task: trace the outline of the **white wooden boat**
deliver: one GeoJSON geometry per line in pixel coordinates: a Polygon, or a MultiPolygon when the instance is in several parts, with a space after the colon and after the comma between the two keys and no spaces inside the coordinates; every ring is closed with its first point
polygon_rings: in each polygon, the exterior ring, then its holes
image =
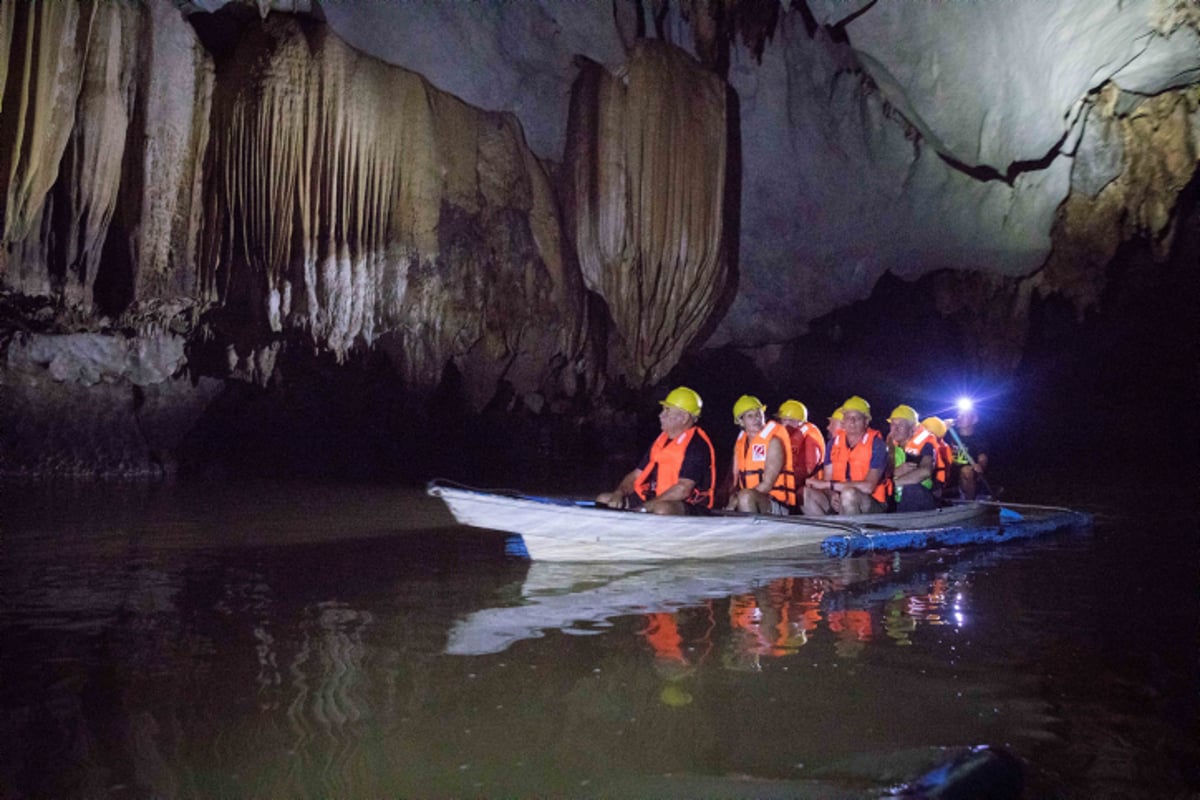
{"type": "Polygon", "coordinates": [[[443,499],[459,524],[521,535],[528,555],[532,560],[604,562],[656,561],[783,555],[811,550],[818,551],[825,539],[835,534],[865,535],[873,531],[914,531],[982,525],[997,515],[995,507],[978,503],[961,504],[923,512],[816,518],[723,513],[706,516],[666,516],[601,508],[588,501],[494,492],[434,482],[427,487],[430,495],[443,499]]]}

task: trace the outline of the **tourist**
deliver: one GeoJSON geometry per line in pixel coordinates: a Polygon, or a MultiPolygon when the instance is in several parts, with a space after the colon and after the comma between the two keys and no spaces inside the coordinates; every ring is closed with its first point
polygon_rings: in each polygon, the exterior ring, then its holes
{"type": "Polygon", "coordinates": [[[947,428],[945,421],[936,416],[930,416],[921,421],[921,426],[935,436],[935,450],[938,458],[935,463],[933,495],[940,500],[944,497],[949,468],[953,461],[953,450],[946,442],[947,428]]]}
{"type": "Polygon", "coordinates": [[[819,480],[809,480],[804,492],[804,513],[808,515],[880,513],[886,510],[886,487],[883,481],[888,455],[884,437],[876,430],[870,427],[870,405],[862,398],[854,395],[842,405],[842,429],[830,444],[825,457],[824,477],[819,480]]]}
{"type": "Polygon", "coordinates": [[[600,494],[595,503],[611,508],[635,510],[667,515],[704,514],[712,508],[715,479],[715,459],[711,440],[697,424],[703,406],[700,396],[689,388],[681,386],[671,391],[662,402],[659,417],[662,432],[653,443],[637,467],[625,476],[614,491],[600,494]]]}
{"type": "Polygon", "coordinates": [[[807,407],[801,402],[794,400],[787,400],[777,409],[776,416],[788,431],[796,480],[797,490],[802,500],[802,489],[808,478],[813,477],[824,464],[825,440],[816,424],[808,421],[807,407]]]}
{"type": "Polygon", "coordinates": [[[842,428],[843,410],[839,406],[830,416],[827,420],[827,425],[826,429],[827,435],[827,443],[830,448],[838,433],[842,428]]]}
{"type": "Polygon", "coordinates": [[[735,402],[733,413],[735,421],[742,429],[735,442],[732,465],[733,485],[727,509],[760,514],[787,515],[797,503],[796,486],[791,445],[785,426],[773,421],[768,423],[765,418],[765,405],[756,397],[744,395],[735,402]]]}
{"type": "Polygon", "coordinates": [[[973,407],[968,406],[954,419],[949,421],[951,437],[954,441],[954,465],[952,469],[952,479],[957,479],[958,494],[965,500],[975,500],[981,491],[990,496],[991,492],[983,475],[988,465],[990,446],[978,429],[979,416],[973,407]]]}
{"type": "Polygon", "coordinates": [[[888,419],[890,426],[889,439],[894,459],[893,464],[892,483],[897,512],[923,511],[935,508],[939,505],[933,494],[934,473],[937,457],[934,434],[919,425],[917,412],[910,406],[901,404],[894,409],[888,419]]]}

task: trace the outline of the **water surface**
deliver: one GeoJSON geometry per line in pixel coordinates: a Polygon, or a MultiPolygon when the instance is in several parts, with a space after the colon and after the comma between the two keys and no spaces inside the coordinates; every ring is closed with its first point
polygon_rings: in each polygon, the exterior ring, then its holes
{"type": "Polygon", "coordinates": [[[1148,521],[1108,510],[1091,535],[1060,536],[1025,544],[834,560],[819,558],[581,569],[506,559],[501,536],[456,527],[439,503],[410,488],[264,483],[232,485],[113,487],[5,487],[0,617],[0,794],[6,797],[731,796],[872,797],[977,744],[1004,748],[1022,762],[1028,797],[1186,797],[1198,792],[1195,520],[1148,521]]]}

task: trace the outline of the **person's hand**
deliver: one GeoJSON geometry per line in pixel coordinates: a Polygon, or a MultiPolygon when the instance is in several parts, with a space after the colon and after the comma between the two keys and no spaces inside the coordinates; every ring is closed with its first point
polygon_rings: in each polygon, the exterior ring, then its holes
{"type": "Polygon", "coordinates": [[[608,499],[606,505],[611,509],[618,510],[624,507],[624,498],[622,494],[618,492],[614,492],[608,499]]]}

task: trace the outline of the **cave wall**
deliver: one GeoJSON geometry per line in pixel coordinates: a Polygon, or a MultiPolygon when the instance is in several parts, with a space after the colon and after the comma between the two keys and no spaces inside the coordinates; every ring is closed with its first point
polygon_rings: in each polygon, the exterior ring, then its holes
{"type": "Polygon", "coordinates": [[[291,14],[297,3],[194,3],[74,1],[0,6],[0,177],[0,348],[0,472],[85,471],[88,458],[70,450],[70,408],[97,404],[94,421],[121,418],[127,456],[94,458],[101,472],[169,470],[169,447],[146,447],[147,408],[176,406],[175,424],[187,428],[225,380],[278,386],[282,355],[383,353],[404,392],[428,398],[452,383],[466,413],[497,407],[556,411],[588,405],[607,389],[652,387],[696,346],[742,348],[764,366],[820,318],[868,296],[884,274],[910,280],[936,273],[935,309],[965,331],[981,368],[1012,370],[1025,344],[1032,297],[1065,296],[1081,316],[1103,297],[1106,266],[1122,243],[1143,239],[1164,259],[1178,227],[1180,193],[1197,172],[1199,20],[1187,3],[1135,0],[1109,7],[1078,0],[1054,4],[882,4],[866,2],[681,2],[301,4],[316,15],[291,14]],[[180,359],[149,383],[123,368],[68,370],[51,351],[108,353],[153,352],[164,335],[186,343],[180,359]],[[22,455],[56,424],[59,456],[22,455]]]}

